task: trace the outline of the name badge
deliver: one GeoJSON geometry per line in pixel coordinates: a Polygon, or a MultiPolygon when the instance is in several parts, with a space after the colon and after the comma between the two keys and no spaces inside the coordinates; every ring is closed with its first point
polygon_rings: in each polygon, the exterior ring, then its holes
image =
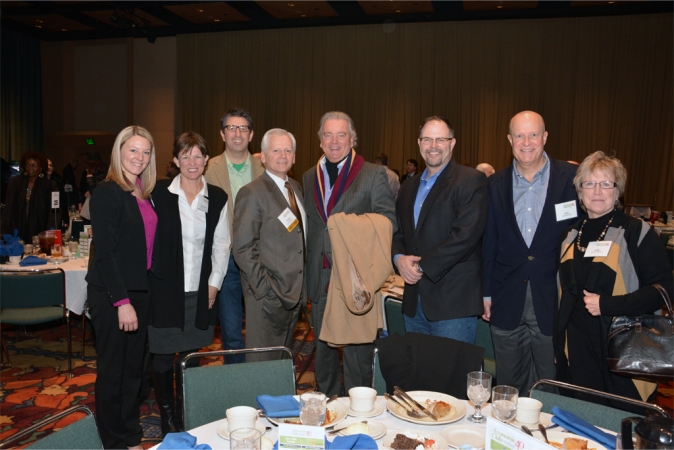
{"type": "Polygon", "coordinates": [[[70,193],[68,192],[73,192],[73,186],[69,184],[64,184],[64,192],[70,193]]]}
{"type": "Polygon", "coordinates": [[[300,425],[280,424],[278,430],[278,446],[279,450],[325,450],[325,428],[319,427],[300,425]]]}
{"type": "Polygon", "coordinates": [[[608,256],[612,243],[612,241],[593,241],[595,242],[590,242],[587,248],[584,257],[604,257],[608,256]]]}
{"type": "Polygon", "coordinates": [[[60,206],[60,193],[58,192],[52,192],[51,201],[51,205],[52,209],[58,209],[60,206]]]}
{"type": "Polygon", "coordinates": [[[556,214],[556,218],[557,222],[569,219],[576,218],[577,214],[576,201],[575,200],[567,202],[561,203],[555,205],[556,214]]]}
{"type": "Polygon", "coordinates": [[[287,208],[277,217],[283,225],[288,231],[288,232],[292,232],[299,223],[299,221],[289,208],[287,208]]]}
{"type": "Polygon", "coordinates": [[[202,197],[200,197],[198,201],[197,209],[206,213],[208,212],[209,201],[208,198],[202,197]]]}

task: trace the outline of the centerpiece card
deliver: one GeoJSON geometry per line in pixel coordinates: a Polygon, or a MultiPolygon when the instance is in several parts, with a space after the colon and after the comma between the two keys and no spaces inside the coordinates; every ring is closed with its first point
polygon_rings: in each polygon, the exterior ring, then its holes
{"type": "Polygon", "coordinates": [[[325,446],[325,428],[321,427],[308,426],[304,425],[280,424],[278,436],[278,450],[324,450],[325,446]]]}
{"type": "Polygon", "coordinates": [[[553,449],[555,448],[533,437],[528,435],[519,429],[504,423],[491,417],[487,417],[487,422],[485,448],[493,450],[512,450],[545,449],[553,449]]]}

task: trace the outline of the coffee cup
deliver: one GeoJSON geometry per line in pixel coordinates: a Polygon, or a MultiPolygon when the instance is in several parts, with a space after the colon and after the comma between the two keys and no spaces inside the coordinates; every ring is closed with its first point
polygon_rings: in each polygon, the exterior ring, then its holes
{"type": "Polygon", "coordinates": [[[527,397],[520,397],[518,400],[516,420],[521,423],[526,424],[534,424],[538,423],[542,406],[541,402],[535,399],[527,397]]]}
{"type": "Polygon", "coordinates": [[[372,411],[374,408],[374,404],[377,394],[376,390],[368,387],[354,387],[349,390],[350,407],[353,411],[366,413],[372,411]]]}
{"type": "Polygon", "coordinates": [[[18,255],[20,256],[9,256],[9,262],[13,264],[16,264],[20,262],[22,258],[22,256],[18,255]]]}
{"type": "Polygon", "coordinates": [[[238,407],[233,407],[226,410],[226,415],[230,432],[237,429],[246,428],[254,429],[258,418],[256,409],[248,406],[236,406],[238,407]]]}

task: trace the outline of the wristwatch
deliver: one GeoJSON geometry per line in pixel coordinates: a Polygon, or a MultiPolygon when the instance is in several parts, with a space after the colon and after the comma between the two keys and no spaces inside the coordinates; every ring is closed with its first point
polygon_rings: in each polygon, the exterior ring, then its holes
{"type": "Polygon", "coordinates": [[[415,262],[413,265],[414,269],[420,273],[423,273],[423,269],[420,266],[418,262],[415,262]]]}

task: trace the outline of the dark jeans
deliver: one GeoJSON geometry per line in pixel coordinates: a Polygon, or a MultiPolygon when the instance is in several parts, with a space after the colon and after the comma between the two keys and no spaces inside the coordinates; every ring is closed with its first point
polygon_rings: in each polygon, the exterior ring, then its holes
{"type": "MultiPolygon", "coordinates": [[[[239,269],[234,260],[233,256],[230,254],[227,273],[218,297],[219,301],[219,314],[222,337],[222,346],[224,350],[239,349],[244,349],[244,342],[242,332],[243,309],[242,306],[242,291],[240,273],[239,269]]],[[[225,357],[225,363],[230,364],[241,363],[245,362],[245,355],[242,354],[238,355],[230,355],[225,357]]]]}

